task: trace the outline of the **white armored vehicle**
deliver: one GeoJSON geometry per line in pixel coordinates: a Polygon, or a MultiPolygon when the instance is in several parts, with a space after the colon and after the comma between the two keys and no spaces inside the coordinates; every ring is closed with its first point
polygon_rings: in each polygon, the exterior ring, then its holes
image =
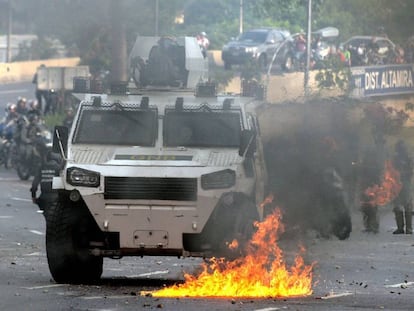
{"type": "Polygon", "coordinates": [[[124,85],[113,87],[109,94],[98,94],[91,92],[84,94],[71,129],[56,126],[53,149],[62,155],[64,164],[59,176],[53,179],[53,188],[59,191],[58,201],[48,210],[46,240],[48,263],[53,278],[58,282],[72,283],[89,282],[99,279],[102,273],[103,257],[118,258],[125,256],[237,256],[243,253],[243,245],[251,236],[254,230],[253,224],[262,214],[258,205],[263,198],[264,177],[264,170],[255,119],[246,109],[256,101],[251,97],[217,95],[214,84],[204,82],[207,66],[195,39],[190,37],[164,38],[139,37],[130,58],[136,88],[130,89],[124,85]],[[166,42],[170,56],[159,55],[166,42]]]}

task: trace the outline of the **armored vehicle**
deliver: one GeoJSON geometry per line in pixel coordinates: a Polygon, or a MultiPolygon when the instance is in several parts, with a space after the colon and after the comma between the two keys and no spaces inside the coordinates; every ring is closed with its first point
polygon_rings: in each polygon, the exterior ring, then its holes
{"type": "Polygon", "coordinates": [[[262,214],[258,204],[263,198],[265,180],[258,128],[251,108],[257,103],[255,98],[230,95],[218,95],[214,84],[207,81],[207,66],[195,39],[191,37],[167,38],[139,37],[130,56],[131,72],[135,85],[131,88],[124,84],[113,86],[108,94],[99,94],[93,91],[88,83],[75,83],[79,88],[75,90],[82,99],[70,129],[60,126],[55,128],[53,150],[61,154],[64,160],[60,175],[53,178],[53,188],[58,189],[59,197],[47,213],[46,245],[49,268],[55,281],[67,283],[93,282],[101,277],[103,257],[118,258],[125,256],[238,256],[243,254],[243,246],[255,230],[253,223],[261,218],[262,214]]]}

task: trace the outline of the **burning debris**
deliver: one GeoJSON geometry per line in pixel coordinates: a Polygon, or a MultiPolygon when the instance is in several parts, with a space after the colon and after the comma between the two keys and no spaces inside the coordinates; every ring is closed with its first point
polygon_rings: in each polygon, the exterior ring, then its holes
{"type": "MultiPolygon", "coordinates": [[[[224,258],[213,258],[207,263],[203,264],[203,271],[197,276],[185,274],[185,283],[172,286],[150,293],[155,297],[241,297],[246,298],[307,296],[312,294],[312,273],[313,265],[305,265],[302,257],[297,255],[292,266],[288,267],[285,261],[283,252],[277,244],[280,233],[284,232],[284,227],[281,221],[281,213],[279,209],[275,209],[273,213],[267,216],[265,220],[255,224],[257,230],[247,246],[247,256],[227,262],[224,258]]],[[[302,254],[305,249],[301,249],[302,254]]]]}
{"type": "MultiPolygon", "coordinates": [[[[269,134],[265,145],[266,161],[268,169],[270,188],[277,198],[277,203],[283,210],[285,223],[290,231],[296,227],[299,231],[315,230],[320,236],[327,237],[334,235],[342,240],[348,238],[352,229],[350,213],[350,198],[347,192],[347,184],[352,182],[352,164],[357,157],[357,152],[353,145],[357,142],[358,135],[353,126],[349,124],[346,107],[333,104],[321,103],[313,104],[309,109],[295,105],[275,108],[275,113],[270,116],[281,119],[272,123],[297,123],[294,128],[264,129],[269,134]]],[[[268,118],[266,114],[261,118],[268,118]]]]}
{"type": "Polygon", "coordinates": [[[399,193],[398,174],[387,159],[388,149],[395,136],[407,120],[406,115],[403,111],[397,113],[395,109],[387,108],[379,103],[358,102],[347,99],[314,99],[304,105],[290,102],[285,104],[265,106],[258,112],[264,144],[269,180],[269,188],[276,196],[278,205],[282,210],[287,231],[302,234],[309,230],[314,231],[321,237],[328,238],[333,235],[341,239],[347,239],[352,231],[351,216],[352,210],[362,210],[365,202],[377,201],[375,203],[383,205],[393,199],[399,193]]]}
{"type": "Polygon", "coordinates": [[[363,202],[369,204],[372,206],[382,206],[387,204],[393,200],[397,197],[402,188],[402,185],[400,181],[400,174],[394,167],[391,161],[387,160],[385,163],[385,169],[383,179],[381,184],[370,187],[365,190],[365,195],[369,198],[369,202],[363,202]]]}

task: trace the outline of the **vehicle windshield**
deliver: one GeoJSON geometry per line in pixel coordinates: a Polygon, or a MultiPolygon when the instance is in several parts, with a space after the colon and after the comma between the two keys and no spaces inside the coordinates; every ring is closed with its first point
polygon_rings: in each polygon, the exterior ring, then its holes
{"type": "Polygon", "coordinates": [[[145,146],[154,146],[157,133],[157,111],[149,109],[145,110],[132,109],[124,108],[120,109],[118,108],[109,107],[105,109],[94,109],[81,111],[80,118],[77,125],[73,143],[84,144],[122,145],[145,146]]]}
{"type": "Polygon", "coordinates": [[[239,36],[239,41],[250,41],[254,42],[261,43],[265,42],[267,37],[267,32],[259,31],[249,31],[241,34],[240,38],[239,36]]]}
{"type": "Polygon", "coordinates": [[[229,148],[239,147],[240,142],[241,124],[239,111],[226,112],[198,111],[171,111],[166,113],[164,120],[164,131],[163,133],[165,146],[207,147],[231,147],[229,148]]]}

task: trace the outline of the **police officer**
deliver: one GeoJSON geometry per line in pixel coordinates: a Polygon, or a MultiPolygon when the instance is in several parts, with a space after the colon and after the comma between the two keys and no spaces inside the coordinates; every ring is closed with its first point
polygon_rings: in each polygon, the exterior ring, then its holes
{"type": "Polygon", "coordinates": [[[382,179],[383,167],[384,162],[382,157],[380,156],[381,152],[376,149],[369,149],[365,151],[362,159],[360,169],[360,184],[361,188],[360,197],[360,207],[363,218],[364,232],[374,233],[378,233],[379,229],[379,224],[378,205],[374,197],[372,197],[368,190],[370,188],[380,184],[382,179]]]}
{"type": "Polygon", "coordinates": [[[17,104],[16,103],[17,107],[16,110],[19,115],[26,115],[28,111],[27,104],[27,99],[23,97],[18,97],[17,104]]]}
{"type": "Polygon", "coordinates": [[[395,168],[399,171],[400,175],[400,180],[402,184],[402,188],[398,196],[395,198],[393,211],[394,211],[397,227],[393,234],[412,234],[412,204],[411,187],[411,183],[413,172],[413,162],[409,154],[406,146],[403,140],[399,140],[395,146],[395,155],[393,159],[393,163],[395,168]],[[405,231],[404,228],[404,222],[405,224],[405,231]]]}
{"type": "Polygon", "coordinates": [[[41,132],[39,125],[39,117],[33,113],[29,117],[23,116],[20,121],[23,124],[18,124],[18,135],[20,135],[19,140],[20,144],[19,145],[19,149],[23,160],[29,160],[32,155],[34,144],[37,137],[37,134],[41,132]]]}
{"type": "Polygon", "coordinates": [[[65,126],[69,128],[71,128],[74,117],[74,112],[72,107],[70,107],[65,110],[65,117],[63,121],[63,126],[65,126]]]}
{"type": "Polygon", "coordinates": [[[35,176],[34,177],[30,191],[31,191],[32,202],[38,205],[40,210],[44,212],[45,217],[47,217],[48,209],[51,203],[52,203],[57,199],[58,195],[57,190],[52,189],[52,181],[54,176],[58,176],[61,166],[61,160],[60,156],[46,149],[46,145],[42,152],[42,162],[38,164],[35,176]],[[37,198],[37,192],[40,184],[40,194],[37,198]]]}

